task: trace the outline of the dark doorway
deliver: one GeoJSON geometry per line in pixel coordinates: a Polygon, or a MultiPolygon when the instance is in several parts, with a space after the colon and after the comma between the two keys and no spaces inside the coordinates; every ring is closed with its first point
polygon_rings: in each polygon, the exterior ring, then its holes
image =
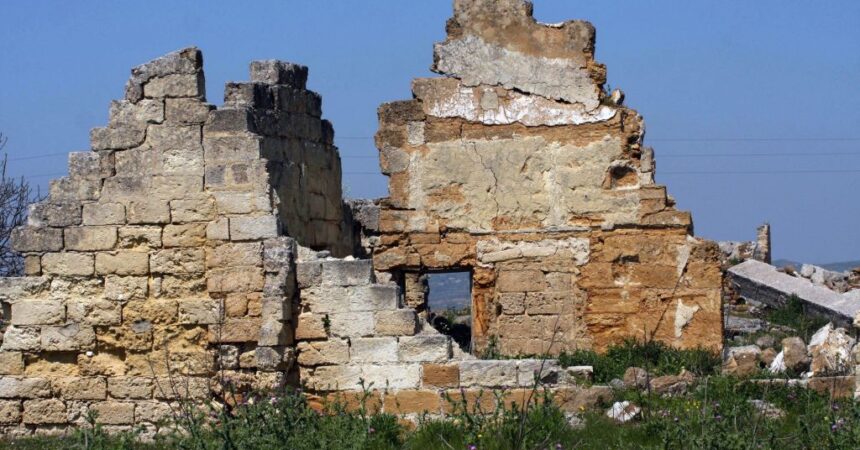
{"type": "Polygon", "coordinates": [[[470,271],[455,271],[453,272],[434,272],[426,274],[427,280],[427,291],[426,304],[428,321],[433,327],[442,333],[448,335],[466,352],[470,352],[472,322],[471,275],[470,271]]]}

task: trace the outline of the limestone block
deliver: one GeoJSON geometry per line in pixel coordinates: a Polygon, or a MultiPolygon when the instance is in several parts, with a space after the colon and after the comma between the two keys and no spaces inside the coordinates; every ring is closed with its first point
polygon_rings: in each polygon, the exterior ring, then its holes
{"type": "Polygon", "coordinates": [[[339,313],[329,314],[331,326],[330,331],[334,336],[343,337],[354,337],[369,336],[374,334],[375,318],[373,312],[349,312],[345,313],[339,313]]]}
{"type": "Polygon", "coordinates": [[[223,214],[241,214],[268,213],[272,211],[271,199],[266,195],[261,193],[253,192],[248,193],[244,192],[214,192],[216,208],[223,214]]]}
{"type": "Polygon", "coordinates": [[[206,238],[210,240],[230,240],[229,229],[229,218],[222,218],[215,221],[210,222],[206,227],[206,238]]]}
{"type": "Polygon", "coordinates": [[[171,299],[158,299],[148,298],[150,299],[129,301],[123,306],[122,315],[124,323],[146,322],[154,324],[168,324],[176,322],[178,310],[178,304],[177,300],[171,299]]]}
{"type": "Polygon", "coordinates": [[[68,422],[66,407],[63,401],[56,399],[46,399],[44,400],[27,400],[23,402],[23,423],[40,425],[45,424],[64,424],[68,422]]]}
{"type": "Polygon", "coordinates": [[[88,251],[110,250],[115,247],[117,240],[117,228],[108,226],[87,226],[83,227],[69,227],[64,230],[64,237],[65,247],[67,250],[88,251]]]}
{"type": "Polygon", "coordinates": [[[44,351],[75,351],[92,349],[95,344],[95,334],[93,328],[89,326],[74,323],[60,327],[51,326],[49,327],[42,327],[41,336],[41,346],[44,351]]]}
{"type": "Polygon", "coordinates": [[[108,380],[108,392],[112,398],[121,399],[145,399],[152,398],[154,387],[154,382],[152,378],[146,377],[110,377],[108,380]]]}
{"type": "Polygon", "coordinates": [[[420,374],[421,366],[418,364],[381,364],[379,365],[365,365],[361,366],[361,374],[367,386],[371,386],[378,389],[416,389],[420,383],[420,374]]]}
{"type": "MultiPolygon", "coordinates": [[[[315,369],[312,376],[309,380],[309,385],[312,389],[325,391],[340,390],[356,390],[361,388],[360,380],[362,377],[362,372],[359,367],[351,366],[323,366],[315,369]]],[[[374,387],[380,388],[382,387],[374,385],[374,387]]]]}
{"type": "Polygon", "coordinates": [[[186,198],[201,193],[203,189],[203,177],[198,175],[157,175],[152,177],[149,192],[153,197],[162,199],[171,200],[186,198]]]}
{"type": "Polygon", "coordinates": [[[399,309],[391,311],[380,311],[375,313],[375,334],[385,336],[409,336],[415,334],[417,326],[416,314],[414,310],[408,309],[399,309]]]}
{"type": "Polygon", "coordinates": [[[117,127],[111,127],[93,128],[90,132],[90,141],[92,150],[96,151],[105,150],[119,150],[128,149],[140,146],[144,142],[146,129],[132,126],[119,126],[117,127]]]}
{"type": "Polygon", "coordinates": [[[14,325],[37,325],[56,324],[65,321],[65,309],[62,302],[51,300],[41,300],[34,299],[30,300],[23,300],[16,302],[11,305],[11,317],[10,322],[14,325]]]}
{"type": "MultiPolygon", "coordinates": [[[[334,338],[326,341],[308,342],[300,342],[298,345],[298,363],[304,366],[314,366],[344,364],[348,363],[350,359],[350,347],[347,341],[334,338]]],[[[357,340],[352,340],[353,344],[357,340]]]]}
{"type": "Polygon", "coordinates": [[[326,320],[331,320],[326,318],[326,315],[305,312],[300,314],[299,313],[295,335],[296,339],[302,340],[313,339],[325,339],[328,334],[326,327],[326,320]]]}
{"type": "Polygon", "coordinates": [[[347,289],[347,297],[349,300],[349,311],[376,311],[393,310],[397,308],[399,293],[399,288],[395,285],[371,285],[366,287],[355,287],[347,289]]]}
{"type": "Polygon", "coordinates": [[[296,267],[296,274],[298,287],[304,289],[321,283],[322,269],[322,263],[318,261],[309,261],[305,262],[297,262],[296,267]]]}
{"type": "Polygon", "coordinates": [[[189,124],[202,124],[207,120],[209,113],[215,106],[200,101],[196,99],[184,98],[169,98],[165,100],[165,113],[167,122],[175,122],[189,124]]]}
{"type": "Polygon", "coordinates": [[[218,345],[217,363],[219,369],[235,369],[239,368],[239,347],[234,345],[218,345]]]}
{"type": "Polygon", "coordinates": [[[90,410],[97,413],[97,422],[102,424],[115,425],[130,425],[134,423],[134,414],[135,404],[130,402],[106,401],[92,404],[90,410]]]}
{"type": "Polygon", "coordinates": [[[225,108],[212,110],[204,127],[204,135],[211,135],[219,133],[240,133],[248,131],[252,132],[256,132],[256,128],[253,116],[249,110],[244,108],[239,109],[225,108]]]}
{"type": "Polygon", "coordinates": [[[563,378],[562,374],[562,370],[557,360],[522,359],[518,361],[517,370],[517,378],[519,386],[528,387],[556,385],[563,378]]]}
{"type": "Polygon", "coordinates": [[[42,258],[42,269],[45,274],[65,276],[89,276],[94,274],[94,258],[92,254],[72,253],[46,253],[42,258]]]}
{"type": "MultiPolygon", "coordinates": [[[[251,161],[261,158],[263,137],[244,133],[236,135],[212,135],[211,127],[207,125],[205,129],[203,142],[205,154],[205,160],[210,162],[221,161],[251,161]]],[[[237,200],[243,196],[250,198],[260,195],[255,193],[236,193],[239,197],[234,196],[225,192],[223,197],[216,195],[216,201],[220,210],[231,213],[235,211],[224,209],[224,205],[230,204],[243,208],[248,208],[244,206],[237,200]],[[221,204],[223,198],[225,204],[221,204]]],[[[209,117],[218,118],[217,114],[211,113],[209,117]]],[[[234,213],[248,213],[246,211],[234,213]]]]}
{"type": "Polygon", "coordinates": [[[181,247],[201,247],[205,244],[206,236],[206,224],[200,223],[189,223],[191,224],[175,225],[171,224],[164,227],[162,236],[163,244],[166,248],[181,247]]]}
{"type": "Polygon", "coordinates": [[[24,362],[21,352],[9,351],[0,351],[0,375],[21,375],[24,371],[24,362]]]}
{"type": "Polygon", "coordinates": [[[173,52],[133,68],[131,77],[126,85],[125,98],[133,103],[140,102],[144,94],[143,89],[143,85],[153,78],[174,74],[192,74],[201,73],[202,67],[202,53],[196,48],[191,47],[173,52]]]}
{"type": "MultiPolygon", "coordinates": [[[[152,326],[150,322],[143,321],[135,323],[125,323],[120,326],[113,326],[104,330],[100,330],[97,336],[99,351],[110,350],[136,352],[147,352],[152,350],[152,326]]],[[[149,375],[151,372],[151,364],[147,361],[143,361],[143,375],[149,375]]],[[[129,366],[130,372],[134,363],[132,355],[127,355],[126,362],[129,366]]]]}
{"type": "Polygon", "coordinates": [[[69,321],[94,326],[115,325],[120,323],[121,319],[121,305],[114,301],[97,299],[71,299],[66,302],[66,307],[69,321]]]}
{"type": "Polygon", "coordinates": [[[60,203],[82,201],[94,201],[98,199],[101,191],[101,181],[67,177],[51,180],[49,187],[49,197],[52,202],[60,203]]]}
{"type": "Polygon", "coordinates": [[[273,60],[257,60],[250,63],[250,73],[251,81],[261,83],[283,85],[287,85],[299,89],[305,89],[308,75],[308,67],[283,61],[273,60]]]}
{"type": "Polygon", "coordinates": [[[143,199],[130,202],[128,209],[128,224],[165,224],[170,222],[170,210],[168,202],[154,199],[143,199]]]}
{"type": "Polygon", "coordinates": [[[214,199],[208,196],[190,198],[170,201],[171,217],[173,223],[201,222],[205,221],[214,220],[216,212],[214,199]]]}
{"type": "Polygon", "coordinates": [[[439,388],[454,388],[459,387],[459,364],[434,364],[430,363],[422,365],[422,387],[439,388]]]}
{"type": "Polygon", "coordinates": [[[19,252],[39,252],[60,251],[63,247],[62,230],[54,228],[30,227],[18,227],[13,230],[11,235],[12,247],[19,252]]]}
{"type": "Polygon", "coordinates": [[[22,405],[20,401],[0,401],[0,424],[18,424],[21,419],[22,405]]]}
{"type": "Polygon", "coordinates": [[[496,388],[501,387],[510,387],[518,385],[518,369],[516,360],[475,360],[460,362],[460,382],[462,386],[476,386],[496,388]]]}
{"type": "Polygon", "coordinates": [[[200,273],[204,272],[204,250],[199,248],[178,248],[174,249],[166,249],[155,252],[150,259],[150,270],[152,273],[175,274],[185,274],[200,273]]]}
{"type": "Polygon", "coordinates": [[[497,288],[502,292],[528,292],[541,291],[545,289],[545,282],[543,272],[536,270],[514,271],[504,270],[500,272],[497,282],[497,288]]]}
{"type": "Polygon", "coordinates": [[[293,350],[282,347],[270,347],[258,346],[255,351],[255,359],[258,370],[267,371],[283,370],[286,369],[291,358],[287,355],[293,350]]]}
{"type": "Polygon", "coordinates": [[[19,326],[11,325],[4,331],[2,346],[2,351],[35,351],[39,350],[40,342],[40,329],[36,327],[19,326]]]}
{"type": "Polygon", "coordinates": [[[215,324],[219,322],[221,318],[221,302],[217,299],[206,298],[204,299],[183,299],[178,302],[179,323],[184,324],[215,324]]]}
{"type": "Polygon", "coordinates": [[[120,225],[125,223],[125,208],[123,204],[117,203],[91,203],[83,205],[82,218],[83,224],[88,226],[109,225],[120,225]]]}
{"type": "Polygon", "coordinates": [[[126,370],[125,362],[122,358],[123,354],[119,352],[114,353],[102,351],[94,354],[90,352],[78,355],[77,362],[80,369],[80,374],[84,376],[97,377],[99,376],[112,377],[124,376],[126,370]]]}
{"type": "Polygon", "coordinates": [[[139,402],[141,401],[135,403],[135,418],[138,422],[149,423],[160,423],[173,418],[173,410],[169,404],[161,401],[153,401],[139,402]]]}
{"type": "Polygon", "coordinates": [[[209,341],[213,343],[233,343],[258,342],[261,325],[261,319],[250,317],[248,318],[227,318],[220,324],[210,326],[209,337],[209,341]]]}
{"type": "Polygon", "coordinates": [[[264,241],[263,250],[263,261],[264,271],[272,273],[286,271],[290,271],[290,264],[295,258],[296,249],[294,240],[285,236],[264,241]]]}
{"type": "Polygon", "coordinates": [[[220,268],[234,266],[262,266],[263,254],[263,248],[262,243],[256,242],[249,242],[247,243],[229,243],[208,248],[206,252],[206,264],[207,268],[220,268]]]}
{"type": "Polygon", "coordinates": [[[24,378],[18,377],[7,377],[0,377],[0,398],[6,399],[15,398],[33,399],[51,396],[50,384],[48,380],[43,378],[29,377],[24,378]]]}
{"type": "Polygon", "coordinates": [[[31,277],[0,277],[0,299],[9,303],[13,303],[22,298],[31,296],[35,296],[47,290],[50,286],[51,279],[47,277],[41,277],[33,276],[31,277]]]}
{"type": "Polygon", "coordinates": [[[109,113],[109,122],[110,126],[115,127],[129,126],[139,128],[145,128],[146,124],[152,123],[155,124],[163,122],[165,113],[164,110],[164,105],[163,101],[145,99],[135,103],[125,100],[115,100],[111,102],[109,113]]]}
{"type": "Polygon", "coordinates": [[[263,321],[259,332],[258,345],[263,346],[277,346],[292,345],[294,340],[292,330],[290,326],[278,320],[272,319],[268,319],[263,321]]]}
{"type": "Polygon", "coordinates": [[[64,377],[52,379],[52,386],[62,399],[66,400],[105,400],[107,393],[107,383],[105,379],[101,377],[64,377]]]}
{"type": "Polygon", "coordinates": [[[87,151],[85,152],[72,152],[68,154],[69,172],[70,178],[85,179],[95,181],[115,175],[115,159],[113,151],[87,151]]]}
{"type": "Polygon", "coordinates": [[[144,277],[133,277],[107,276],[105,279],[104,297],[109,300],[127,301],[146,298],[148,291],[148,278],[144,277]]]}
{"type": "Polygon", "coordinates": [[[354,338],[350,340],[349,356],[352,363],[374,363],[397,362],[398,358],[398,345],[396,337],[368,337],[366,338],[354,338]]]}
{"type": "Polygon", "coordinates": [[[149,272],[149,253],[133,251],[117,251],[106,253],[97,253],[95,256],[95,267],[96,273],[100,275],[113,274],[122,276],[137,275],[147,275],[149,272]]]}
{"type": "Polygon", "coordinates": [[[181,399],[185,400],[196,399],[206,399],[210,398],[210,378],[190,377],[175,376],[168,378],[157,378],[155,381],[155,399],[181,399]]]}
{"type": "Polygon", "coordinates": [[[162,228],[155,226],[128,226],[118,228],[118,247],[125,249],[155,249],[162,247],[162,228]]]}
{"type": "Polygon", "coordinates": [[[235,267],[237,268],[216,269],[212,269],[207,272],[207,289],[211,293],[261,292],[264,286],[264,276],[261,268],[257,267],[235,267]]]}
{"type": "Polygon", "coordinates": [[[372,260],[334,260],[332,261],[324,261],[322,264],[322,282],[324,285],[337,286],[353,286],[366,285],[371,283],[373,274],[372,260]]]}
{"type": "Polygon", "coordinates": [[[502,314],[523,314],[525,311],[525,293],[503,293],[498,295],[497,302],[502,308],[502,314]]]}
{"type": "Polygon", "coordinates": [[[451,340],[448,336],[432,334],[421,334],[413,336],[406,336],[399,338],[399,347],[397,353],[397,359],[402,362],[434,362],[438,363],[447,361],[451,356],[451,340]]]}
{"type": "Polygon", "coordinates": [[[47,226],[54,227],[63,227],[80,225],[82,220],[82,209],[80,204],[76,202],[62,203],[48,203],[47,200],[30,205],[27,220],[28,225],[38,228],[47,226]]]}
{"type": "Polygon", "coordinates": [[[143,92],[145,97],[156,98],[196,97],[197,98],[205,98],[205,84],[202,71],[196,74],[172,74],[154,78],[149,80],[143,87],[143,92]]]}
{"type": "Polygon", "coordinates": [[[265,216],[249,217],[234,217],[230,219],[230,237],[232,241],[258,240],[276,237],[278,233],[277,217],[270,215],[265,216]]]}

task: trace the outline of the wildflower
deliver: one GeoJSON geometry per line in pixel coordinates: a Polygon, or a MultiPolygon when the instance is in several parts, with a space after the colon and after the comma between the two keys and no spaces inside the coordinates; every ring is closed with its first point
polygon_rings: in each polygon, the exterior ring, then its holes
{"type": "Polygon", "coordinates": [[[469,450],[477,450],[477,446],[473,444],[469,444],[468,449],[469,450]]]}
{"type": "Polygon", "coordinates": [[[375,428],[371,427],[370,427],[368,431],[370,433],[368,434],[372,434],[376,432],[375,428]]]}
{"type": "Polygon", "coordinates": [[[564,449],[563,448],[561,443],[557,443],[555,447],[558,450],[564,449]]]}

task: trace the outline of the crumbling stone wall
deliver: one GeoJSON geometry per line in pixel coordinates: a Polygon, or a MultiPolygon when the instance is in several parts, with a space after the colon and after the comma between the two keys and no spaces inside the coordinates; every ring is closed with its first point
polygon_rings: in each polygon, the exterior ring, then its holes
{"type": "Polygon", "coordinates": [[[25,254],[27,277],[0,280],[0,299],[11,312],[0,350],[0,423],[4,434],[52,432],[83,423],[87,411],[97,411],[101,422],[117,430],[139,423],[154,431],[158,421],[171,415],[171,403],[181,399],[223,398],[225,380],[240,388],[280,386],[296,380],[292,317],[296,292],[294,271],[297,243],[342,255],[352,249],[351,229],[346,233],[340,197],[340,164],[330,123],[320,119],[320,96],[305,89],[307,68],[277,61],[258,61],[251,64],[251,82],[227,84],[224,107],[217,109],[206,103],[201,52],[191,47],[133,68],[124,99],[111,103],[109,124],[91,132],[92,151],[70,154],[69,176],[52,182],[48,198],[32,207],[28,225],[14,232],[14,247],[25,254]]]}
{"type": "Polygon", "coordinates": [[[495,342],[504,354],[542,354],[582,348],[600,349],[628,338],[657,339],[682,348],[702,346],[714,349],[721,347],[720,274],[717,245],[693,237],[690,213],[677,211],[664,186],[654,184],[654,151],[643,145],[644,124],[637,112],[622,105],[623,93],[604,93],[605,67],[594,61],[594,29],[588,22],[574,21],[553,25],[536,23],[530,3],[520,0],[455,0],[446,41],[435,45],[433,70],[445,77],[414,80],[412,100],[383,104],[379,110],[380,125],[376,138],[383,173],[389,176],[389,197],[380,204],[379,243],[372,256],[376,270],[389,272],[397,279],[409,279],[431,270],[465,269],[472,271],[473,342],[480,348],[495,342]]]}

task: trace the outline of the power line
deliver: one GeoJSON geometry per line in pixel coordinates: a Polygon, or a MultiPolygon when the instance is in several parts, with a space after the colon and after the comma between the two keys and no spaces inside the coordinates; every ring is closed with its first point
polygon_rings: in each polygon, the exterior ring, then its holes
{"type": "MultiPolygon", "coordinates": [[[[823,137],[819,138],[809,137],[801,137],[797,138],[785,137],[670,137],[666,138],[647,138],[648,141],[659,142],[860,142],[860,137],[823,137]]],[[[371,136],[336,136],[336,139],[351,140],[370,140],[375,138],[371,136]]]]}
{"type": "Polygon", "coordinates": [[[786,174],[811,174],[834,173],[860,173],[860,169],[848,169],[842,170],[836,169],[834,170],[772,170],[750,171],[669,171],[657,172],[658,176],[663,174],[676,175],[701,175],[724,174],[746,174],[763,175],[786,174]]]}

